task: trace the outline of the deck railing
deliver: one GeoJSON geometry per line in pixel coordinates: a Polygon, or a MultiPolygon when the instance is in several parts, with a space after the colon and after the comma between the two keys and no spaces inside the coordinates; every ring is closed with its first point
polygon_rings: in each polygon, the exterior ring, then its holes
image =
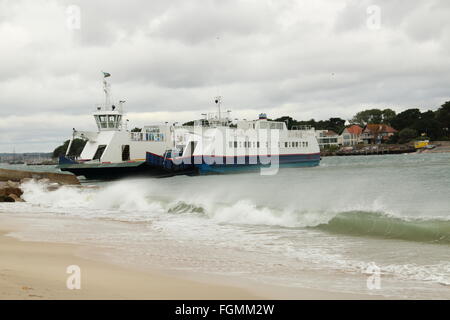
{"type": "Polygon", "coordinates": [[[156,133],[148,132],[150,133],[144,132],[131,132],[130,134],[132,142],[133,141],[145,141],[162,142],[164,141],[165,135],[162,133],[156,133]]]}

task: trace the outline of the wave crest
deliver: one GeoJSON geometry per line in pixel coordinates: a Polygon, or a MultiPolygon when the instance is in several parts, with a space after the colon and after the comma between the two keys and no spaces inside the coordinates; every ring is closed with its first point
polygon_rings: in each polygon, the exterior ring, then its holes
{"type": "Polygon", "coordinates": [[[389,239],[397,239],[413,241],[450,244],[450,221],[441,219],[407,219],[393,216],[383,213],[356,211],[351,212],[343,212],[338,214],[326,223],[318,225],[314,228],[321,230],[334,233],[356,236],[366,236],[379,237],[389,239]]]}

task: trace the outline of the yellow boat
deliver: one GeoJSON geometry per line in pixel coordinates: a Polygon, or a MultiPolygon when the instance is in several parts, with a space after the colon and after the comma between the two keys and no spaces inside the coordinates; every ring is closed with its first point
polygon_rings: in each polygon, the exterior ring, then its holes
{"type": "Polygon", "coordinates": [[[429,140],[422,140],[420,141],[415,141],[414,143],[414,147],[417,149],[419,149],[427,147],[429,144],[429,140]]]}

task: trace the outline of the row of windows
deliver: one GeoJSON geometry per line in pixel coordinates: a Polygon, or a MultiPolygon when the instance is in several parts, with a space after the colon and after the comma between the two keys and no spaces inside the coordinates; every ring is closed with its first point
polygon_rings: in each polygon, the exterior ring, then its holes
{"type": "Polygon", "coordinates": [[[298,148],[299,147],[308,147],[308,141],[297,141],[293,142],[285,142],[285,148],[292,147],[298,148]]]}
{"type": "Polygon", "coordinates": [[[96,121],[99,128],[118,128],[121,121],[122,116],[120,115],[98,115],[100,116],[95,116],[96,121]]]}
{"type": "MultiPolygon", "coordinates": [[[[245,148],[260,148],[260,142],[244,141],[229,141],[229,148],[240,148],[244,147],[245,148]]],[[[308,147],[308,142],[306,141],[294,141],[292,142],[285,142],[284,145],[285,148],[293,148],[304,147],[308,147]]],[[[266,142],[266,148],[269,148],[270,145],[269,142],[266,142]]],[[[281,143],[279,141],[278,143],[278,147],[281,147],[281,143]]]]}
{"type": "Polygon", "coordinates": [[[151,133],[135,132],[131,132],[131,140],[136,141],[154,141],[159,142],[164,141],[164,134],[162,133],[151,133]]]}
{"type": "MultiPolygon", "coordinates": [[[[260,129],[269,129],[267,128],[274,129],[283,130],[284,126],[284,123],[280,122],[260,122],[260,129]]],[[[255,124],[253,124],[253,128],[255,128],[255,124]]]]}

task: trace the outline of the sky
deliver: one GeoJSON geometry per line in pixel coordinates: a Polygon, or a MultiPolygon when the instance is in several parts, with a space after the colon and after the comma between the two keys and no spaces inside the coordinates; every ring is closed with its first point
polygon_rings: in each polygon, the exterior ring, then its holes
{"type": "Polygon", "coordinates": [[[79,0],[0,0],[0,152],[51,151],[71,135],[72,128],[83,130],[97,130],[92,114],[95,105],[103,101],[102,71],[110,72],[113,101],[126,100],[125,108],[132,127],[159,121],[182,122],[201,118],[201,113],[215,111],[214,96],[223,96],[223,109],[231,110],[234,118],[254,119],[263,111],[271,118],[288,115],[300,120],[323,120],[332,117],[351,119],[356,112],[369,108],[390,108],[399,111],[414,107],[435,110],[449,98],[450,71],[450,0],[270,0],[158,0],[146,1],[126,0],[79,0]]]}

